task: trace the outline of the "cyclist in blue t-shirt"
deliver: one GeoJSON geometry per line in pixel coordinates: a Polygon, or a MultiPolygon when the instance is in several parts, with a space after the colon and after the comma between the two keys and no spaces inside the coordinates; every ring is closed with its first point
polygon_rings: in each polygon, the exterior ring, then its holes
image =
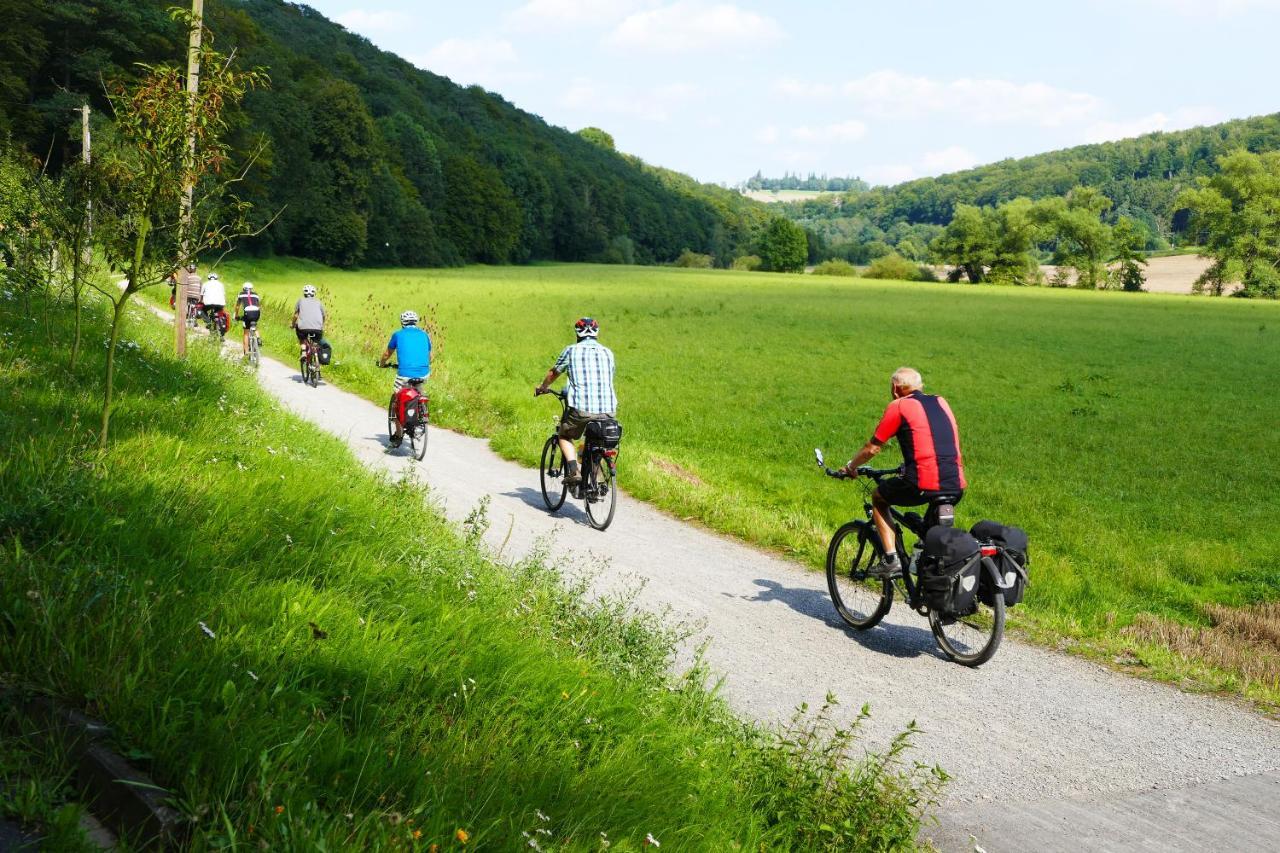
{"type": "Polygon", "coordinates": [[[429,335],[417,326],[419,318],[415,311],[410,310],[402,313],[400,319],[403,327],[392,335],[383,354],[379,360],[379,366],[386,366],[393,354],[398,355],[398,370],[395,382],[395,390],[403,388],[409,379],[424,379],[429,376],[432,345],[429,335]]]}

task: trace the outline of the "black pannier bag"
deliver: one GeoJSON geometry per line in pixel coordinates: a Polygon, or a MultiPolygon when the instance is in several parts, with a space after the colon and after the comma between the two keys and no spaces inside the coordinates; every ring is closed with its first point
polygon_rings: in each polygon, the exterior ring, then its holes
{"type": "Polygon", "coordinates": [[[611,418],[591,419],[587,424],[585,430],[585,436],[593,445],[607,449],[612,449],[619,446],[623,433],[621,424],[616,420],[611,418]]]}
{"type": "Polygon", "coordinates": [[[950,615],[962,616],[975,612],[981,565],[980,545],[973,536],[962,530],[945,526],[934,526],[926,532],[924,549],[918,568],[918,578],[924,600],[929,608],[950,615]]]}
{"type": "MultiPolygon", "coordinates": [[[[1016,605],[1023,599],[1028,581],[1027,569],[1028,561],[1028,535],[1022,528],[1006,526],[994,521],[984,520],[974,525],[970,531],[977,540],[999,546],[1003,550],[993,558],[1004,585],[1003,592],[1006,606],[1016,605]]],[[[992,606],[996,588],[989,575],[984,571],[980,579],[979,598],[985,605],[992,606]]]]}
{"type": "Polygon", "coordinates": [[[329,366],[332,360],[332,348],[330,343],[326,340],[322,339],[318,345],[318,360],[322,366],[329,366]]]}

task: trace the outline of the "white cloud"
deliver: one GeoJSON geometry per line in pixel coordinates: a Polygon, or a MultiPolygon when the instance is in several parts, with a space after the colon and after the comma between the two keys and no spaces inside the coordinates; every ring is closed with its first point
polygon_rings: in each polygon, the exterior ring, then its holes
{"type": "Polygon", "coordinates": [[[768,145],[776,143],[780,137],[779,129],[775,126],[771,125],[767,125],[756,131],[755,138],[758,142],[768,145]]]}
{"type": "Polygon", "coordinates": [[[848,82],[842,88],[843,93],[860,105],[870,115],[883,118],[910,119],[942,114],[963,116],[982,124],[1025,122],[1051,127],[1073,124],[1094,118],[1101,107],[1101,100],[1091,94],[1069,91],[1038,82],[1020,83],[1006,80],[962,78],[946,80],[904,74],[893,70],[881,70],[848,82]]]}
{"type": "Polygon", "coordinates": [[[648,121],[663,122],[669,120],[674,111],[703,97],[705,93],[699,87],[686,83],[676,83],[645,89],[623,90],[601,84],[591,78],[581,77],[575,79],[560,99],[561,106],[574,110],[598,114],[605,113],[635,117],[648,121]]]}
{"type": "Polygon", "coordinates": [[[637,12],[626,17],[607,37],[607,43],[616,46],[656,52],[672,53],[723,47],[756,47],[773,41],[781,35],[781,27],[773,18],[726,3],[707,4],[698,0],[678,0],[669,5],[637,12]]]}
{"type": "Polygon", "coordinates": [[[833,85],[826,83],[809,83],[793,77],[784,77],[775,82],[771,89],[774,93],[790,98],[823,99],[832,97],[836,93],[836,89],[833,85]]]}
{"type": "Polygon", "coordinates": [[[917,173],[914,167],[908,164],[884,164],[869,167],[863,170],[863,176],[870,184],[889,186],[916,178],[917,173]]]}
{"type": "MultiPolygon", "coordinates": [[[[1280,10],[1280,0],[1129,0],[1142,6],[1154,8],[1161,11],[1201,17],[1210,14],[1223,17],[1256,10],[1280,10]]],[[[1108,6],[1115,1],[1108,0],[1108,6]]]]}
{"type": "Polygon", "coordinates": [[[797,141],[812,143],[832,143],[853,142],[861,139],[867,134],[867,127],[863,122],[855,120],[848,120],[841,122],[816,127],[802,126],[794,128],[790,131],[790,136],[797,141]]]}
{"type": "Polygon", "coordinates": [[[518,62],[518,55],[512,44],[504,39],[466,39],[452,38],[441,42],[424,55],[410,58],[415,65],[440,75],[446,76],[462,85],[477,84],[493,88],[513,79],[513,66],[518,62]]]}
{"type": "Polygon", "coordinates": [[[530,0],[504,16],[505,25],[516,30],[546,32],[614,24],[644,4],[638,0],[530,0]]]}
{"type": "Polygon", "coordinates": [[[922,170],[927,174],[939,174],[967,169],[977,164],[978,158],[970,151],[960,146],[953,145],[939,150],[928,152],[922,157],[921,164],[922,170]]]}
{"type": "Polygon", "coordinates": [[[1083,139],[1087,142],[1101,142],[1129,138],[1157,131],[1172,131],[1222,121],[1225,117],[1222,113],[1212,107],[1195,107],[1175,110],[1172,114],[1157,112],[1148,115],[1126,120],[1104,121],[1095,122],[1086,128],[1083,139]]]}
{"type": "Polygon", "coordinates": [[[338,15],[335,20],[344,27],[353,32],[364,34],[390,32],[408,25],[410,21],[409,17],[400,11],[392,10],[367,10],[357,8],[338,15]]]}

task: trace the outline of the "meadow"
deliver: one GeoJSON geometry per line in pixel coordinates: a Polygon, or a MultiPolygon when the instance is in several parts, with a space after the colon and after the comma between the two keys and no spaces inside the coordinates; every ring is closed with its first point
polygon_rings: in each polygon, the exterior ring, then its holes
{"type": "Polygon", "coordinates": [[[78,850],[75,797],[62,756],[35,740],[21,710],[25,698],[43,694],[108,722],[117,748],[169,789],[190,823],[187,849],[376,850],[504,849],[641,850],[650,836],[671,849],[886,849],[910,846],[943,776],[904,760],[905,737],[887,754],[843,763],[856,732],[835,732],[821,710],[798,716],[782,733],[737,721],[705,686],[706,672],[673,677],[668,669],[680,628],[631,611],[627,595],[591,602],[536,557],[510,568],[492,563],[473,546],[486,522],[481,507],[461,532],[425,507],[422,483],[383,480],[366,471],[341,442],[287,414],[205,340],[195,340],[185,363],[171,359],[171,332],[138,306],[126,320],[112,442],[100,452],[94,438],[105,325],[101,302],[89,305],[86,359],[74,375],[67,370],[68,309],[0,294],[0,613],[0,813],[42,828],[49,849],[78,850]]]}
{"type": "MultiPolygon", "coordinates": [[[[1280,669],[1253,670],[1223,658],[1173,650],[1150,625],[1209,628],[1212,607],[1241,608],[1280,598],[1280,540],[1272,521],[1280,511],[1273,470],[1280,447],[1280,304],[1132,294],[822,279],[733,272],[568,265],[342,272],[303,262],[239,260],[223,274],[233,284],[250,277],[268,298],[267,349],[294,358],[286,320],[303,282],[315,283],[332,316],[329,333],[338,361],[327,378],[381,403],[391,378],[372,366],[404,308],[428,317],[438,350],[430,388],[435,423],[490,438],[498,452],[533,465],[555,407],[530,392],[571,336],[573,318],[593,314],[618,358],[619,415],[626,429],[619,479],[631,494],[675,514],[819,566],[830,530],[861,508],[861,489],[821,478],[812,463],[812,447],[823,446],[831,459],[847,458],[866,440],[888,400],[888,375],[903,363],[922,370],[927,390],[947,396],[959,420],[971,487],[960,511],[964,521],[993,518],[1028,528],[1033,544],[1032,590],[1013,621],[1030,636],[1198,689],[1230,691],[1271,703],[1280,698],[1280,669]]],[[[876,459],[887,467],[897,460],[892,448],[876,459]]]]}

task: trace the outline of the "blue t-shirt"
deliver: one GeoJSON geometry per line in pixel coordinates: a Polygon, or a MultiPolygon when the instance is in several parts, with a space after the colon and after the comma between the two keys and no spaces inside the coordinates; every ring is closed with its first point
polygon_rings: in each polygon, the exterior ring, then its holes
{"type": "Polygon", "coordinates": [[[426,378],[430,372],[431,341],[428,334],[420,328],[409,326],[399,330],[392,335],[387,346],[387,350],[398,354],[399,367],[398,375],[413,378],[426,378]]]}

